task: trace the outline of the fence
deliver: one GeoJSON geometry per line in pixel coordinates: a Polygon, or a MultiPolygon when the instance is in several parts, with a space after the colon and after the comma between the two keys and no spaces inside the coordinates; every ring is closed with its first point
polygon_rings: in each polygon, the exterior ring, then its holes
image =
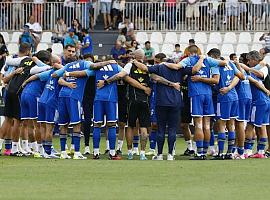
{"type": "MultiPolygon", "coordinates": [[[[26,3],[20,3],[0,2],[0,30],[5,31],[17,30],[22,29],[23,25],[28,22],[29,16],[32,15],[36,18],[34,19],[39,22],[44,30],[54,30],[55,25],[58,17],[62,17],[69,28],[71,24],[73,19],[78,19],[83,27],[89,27],[90,23],[89,12],[90,8],[90,4],[86,3],[73,3],[66,5],[61,2],[46,3],[42,4],[26,3]]],[[[93,6],[95,10],[99,10],[99,4],[94,3],[93,6]]],[[[94,17],[94,23],[96,20],[98,12],[95,12],[94,17]]]]}
{"type": "MultiPolygon", "coordinates": [[[[205,1],[191,5],[184,3],[171,4],[162,2],[126,2],[125,7],[125,15],[130,17],[131,21],[134,22],[136,29],[141,30],[159,30],[163,31],[172,30],[185,31],[189,30],[193,31],[197,30],[212,31],[240,31],[249,30],[260,31],[269,30],[270,26],[270,22],[269,18],[270,14],[270,3],[255,4],[244,2],[239,2],[234,4],[215,1],[205,1]]],[[[27,20],[30,15],[35,15],[36,19],[42,26],[44,30],[53,30],[57,17],[63,17],[68,26],[70,26],[72,19],[78,18],[83,27],[88,27],[90,22],[89,17],[86,17],[89,12],[89,4],[83,3],[74,3],[67,5],[58,2],[41,4],[25,3],[10,3],[0,2],[0,30],[19,30],[27,20]]],[[[95,5],[95,20],[99,14],[100,5],[99,1],[95,5]]]]}

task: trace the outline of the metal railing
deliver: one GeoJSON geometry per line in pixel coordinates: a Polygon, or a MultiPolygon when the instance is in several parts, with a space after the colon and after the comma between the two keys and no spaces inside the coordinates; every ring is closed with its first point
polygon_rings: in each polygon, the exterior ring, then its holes
{"type": "MultiPolygon", "coordinates": [[[[54,30],[57,18],[62,17],[68,27],[70,27],[73,19],[78,19],[82,26],[88,28],[90,24],[90,4],[86,3],[76,3],[74,2],[66,6],[63,2],[58,2],[39,4],[30,3],[28,2],[24,3],[20,3],[0,2],[0,31],[12,31],[22,29],[23,25],[28,22],[29,17],[32,15],[34,16],[36,21],[39,22],[43,29],[44,30],[54,30]]],[[[94,11],[99,10],[99,3],[93,3],[94,11]]],[[[95,23],[98,13],[99,12],[94,12],[94,23],[95,23]]]]}
{"type": "Polygon", "coordinates": [[[270,24],[269,15],[270,17],[270,2],[257,5],[245,2],[239,2],[235,4],[213,1],[203,1],[191,5],[184,2],[182,3],[172,4],[161,2],[134,2],[126,3],[125,8],[125,15],[129,16],[132,22],[134,22],[135,27],[140,30],[158,30],[165,31],[171,30],[188,31],[186,30],[196,31],[200,30],[207,31],[235,31],[254,30],[258,31],[269,30],[270,24]]]}
{"type": "MultiPolygon", "coordinates": [[[[136,29],[141,30],[158,30],[163,31],[172,30],[185,31],[189,30],[194,31],[198,30],[211,31],[242,31],[247,30],[262,31],[270,29],[270,5],[269,0],[265,0],[269,3],[254,4],[247,2],[239,2],[235,4],[213,1],[204,1],[190,5],[185,2],[174,4],[170,4],[162,2],[126,2],[125,7],[125,15],[129,17],[134,24],[136,29]]],[[[41,25],[44,30],[54,30],[57,17],[63,17],[66,24],[70,26],[73,19],[78,18],[83,27],[88,27],[90,22],[89,17],[89,6],[85,3],[74,3],[67,5],[61,2],[57,2],[41,4],[27,3],[20,3],[0,2],[0,30],[4,31],[19,30],[27,22],[30,15],[34,15],[36,19],[41,25]]],[[[98,1],[94,4],[95,8],[95,20],[99,14],[100,6],[98,1]]]]}

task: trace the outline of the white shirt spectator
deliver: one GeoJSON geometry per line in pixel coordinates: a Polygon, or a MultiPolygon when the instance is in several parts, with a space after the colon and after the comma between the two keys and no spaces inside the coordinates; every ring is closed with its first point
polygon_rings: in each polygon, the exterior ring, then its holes
{"type": "MultiPolygon", "coordinates": [[[[36,22],[32,24],[28,23],[25,25],[28,25],[30,30],[32,30],[36,32],[42,32],[42,28],[38,22],[36,22]]],[[[40,40],[40,34],[34,33],[33,33],[36,38],[37,36],[40,40]]]]}
{"type": "MultiPolygon", "coordinates": [[[[131,22],[130,22],[127,27],[127,31],[133,30],[134,28],[134,24],[131,22]]],[[[118,29],[122,29],[126,27],[126,24],[122,22],[120,24],[119,22],[118,29]]]]}
{"type": "Polygon", "coordinates": [[[74,1],[72,0],[65,0],[64,3],[64,7],[74,7],[74,1]]]}
{"type": "Polygon", "coordinates": [[[111,0],[100,0],[100,2],[104,2],[111,3],[113,1],[111,0]]]}
{"type": "Polygon", "coordinates": [[[120,1],[119,0],[115,0],[112,5],[112,8],[119,10],[120,10],[120,1]]]}
{"type": "Polygon", "coordinates": [[[257,4],[258,5],[262,3],[262,1],[260,0],[251,0],[252,5],[253,4],[257,4]]]}
{"type": "Polygon", "coordinates": [[[33,0],[33,3],[36,4],[44,4],[46,2],[43,0],[33,0]]]}
{"type": "Polygon", "coordinates": [[[176,62],[179,62],[182,56],[183,56],[183,52],[181,50],[180,52],[176,52],[174,51],[171,58],[176,62]]]}

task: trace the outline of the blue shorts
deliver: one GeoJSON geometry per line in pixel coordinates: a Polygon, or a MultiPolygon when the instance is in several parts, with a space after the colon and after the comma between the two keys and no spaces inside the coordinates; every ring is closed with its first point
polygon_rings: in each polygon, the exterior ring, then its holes
{"type": "Polygon", "coordinates": [[[111,12],[111,7],[112,3],[110,2],[100,2],[101,9],[101,13],[104,14],[110,14],[111,12]]]}
{"type": "Polygon", "coordinates": [[[103,123],[104,119],[104,116],[106,116],[107,123],[108,122],[117,122],[118,118],[118,112],[117,114],[118,109],[117,108],[117,104],[116,102],[102,101],[94,101],[94,122],[97,123],[103,123]]]}
{"type": "Polygon", "coordinates": [[[38,122],[40,123],[44,123],[46,119],[46,104],[38,102],[38,112],[39,110],[38,115],[38,122]]]}
{"type": "Polygon", "coordinates": [[[250,99],[240,99],[239,101],[238,108],[238,112],[239,110],[238,114],[237,121],[248,121],[250,117],[251,110],[252,100],[250,99]]]}
{"type": "Polygon", "coordinates": [[[238,101],[234,101],[230,102],[218,102],[217,105],[217,119],[224,120],[228,120],[239,117],[238,116],[238,101]]]}
{"type": "Polygon", "coordinates": [[[212,116],[214,116],[214,110],[212,96],[210,95],[198,95],[190,98],[191,104],[191,116],[194,117],[212,116]]]}
{"type": "Polygon", "coordinates": [[[250,119],[250,121],[253,125],[257,127],[261,127],[263,125],[269,125],[269,124],[270,106],[269,103],[262,105],[254,105],[253,103],[252,107],[250,119]]]}
{"type": "Polygon", "coordinates": [[[37,119],[38,117],[38,97],[34,96],[30,94],[22,93],[20,101],[21,109],[21,120],[32,119],[37,119]]]}
{"type": "Polygon", "coordinates": [[[79,100],[68,97],[59,97],[58,104],[59,120],[59,124],[60,126],[67,125],[75,125],[81,123],[82,118],[81,120],[82,110],[81,103],[79,100]]]}

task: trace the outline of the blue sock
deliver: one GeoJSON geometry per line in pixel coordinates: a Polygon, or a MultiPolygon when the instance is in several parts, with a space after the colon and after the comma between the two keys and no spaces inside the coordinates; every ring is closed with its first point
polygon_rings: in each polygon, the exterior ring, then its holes
{"type": "Polygon", "coordinates": [[[208,150],[208,148],[210,144],[211,143],[207,141],[203,141],[203,155],[206,155],[208,150]]]}
{"type": "Polygon", "coordinates": [[[196,141],[197,150],[197,154],[199,155],[203,155],[204,144],[203,140],[200,140],[196,141]]]}
{"type": "Polygon", "coordinates": [[[235,146],[233,146],[232,151],[232,153],[235,153],[238,148],[235,146]]]}
{"type": "Polygon", "coordinates": [[[10,139],[5,139],[5,148],[6,150],[10,150],[12,147],[12,140],[10,139]]]}
{"type": "Polygon", "coordinates": [[[156,147],[156,130],[152,130],[149,136],[150,145],[150,149],[155,149],[156,147]]]}
{"type": "Polygon", "coordinates": [[[93,148],[95,149],[99,149],[100,141],[101,128],[97,127],[94,127],[93,134],[93,148]]]}
{"type": "Polygon", "coordinates": [[[232,153],[232,150],[235,143],[235,132],[233,131],[229,131],[228,134],[228,146],[227,153],[232,153]]]}
{"type": "Polygon", "coordinates": [[[72,132],[71,135],[71,145],[74,145],[74,140],[72,132]]]}
{"type": "Polygon", "coordinates": [[[252,150],[252,139],[247,139],[246,137],[244,144],[244,149],[247,150],[252,150]]]}
{"type": "Polygon", "coordinates": [[[133,146],[134,148],[138,148],[139,144],[139,136],[133,136],[133,146]]]}
{"type": "Polygon", "coordinates": [[[265,149],[266,144],[267,140],[267,138],[260,138],[258,142],[258,151],[264,151],[265,149]]]}
{"type": "Polygon", "coordinates": [[[79,152],[80,150],[80,145],[81,133],[79,132],[74,132],[72,136],[73,139],[75,152],[79,152]]]}
{"type": "Polygon", "coordinates": [[[115,150],[116,136],[116,127],[109,127],[108,130],[108,138],[109,142],[110,150],[115,150]]]}
{"type": "Polygon", "coordinates": [[[237,149],[239,155],[243,155],[244,153],[244,147],[238,147],[238,151],[237,149]]]}
{"type": "Polygon", "coordinates": [[[43,146],[45,151],[48,155],[51,155],[51,153],[52,141],[45,141],[43,146]]]}
{"type": "Polygon", "coordinates": [[[176,138],[176,132],[172,131],[171,132],[169,128],[170,133],[169,131],[168,136],[168,153],[172,155],[173,150],[174,150],[176,138]]]}
{"type": "Polygon", "coordinates": [[[67,135],[65,134],[60,134],[60,141],[61,151],[65,151],[66,149],[65,148],[67,139],[67,135]]]}
{"type": "Polygon", "coordinates": [[[215,142],[215,136],[214,131],[211,131],[210,144],[210,146],[214,146],[215,142]]]}
{"type": "Polygon", "coordinates": [[[224,133],[219,133],[218,136],[218,144],[219,154],[222,154],[224,151],[224,146],[226,139],[226,134],[224,133]]]}

